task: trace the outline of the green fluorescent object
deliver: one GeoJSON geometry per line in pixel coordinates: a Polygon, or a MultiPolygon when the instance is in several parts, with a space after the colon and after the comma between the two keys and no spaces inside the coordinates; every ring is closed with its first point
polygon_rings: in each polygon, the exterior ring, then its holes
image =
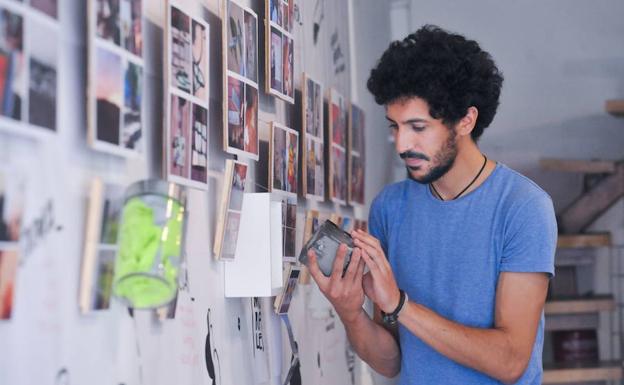
{"type": "Polygon", "coordinates": [[[182,240],[184,224],[184,208],[177,200],[157,195],[141,195],[132,197],[126,201],[119,233],[119,248],[116,260],[114,294],[132,308],[157,308],[166,304],[176,297],[178,273],[182,251],[182,240]]]}

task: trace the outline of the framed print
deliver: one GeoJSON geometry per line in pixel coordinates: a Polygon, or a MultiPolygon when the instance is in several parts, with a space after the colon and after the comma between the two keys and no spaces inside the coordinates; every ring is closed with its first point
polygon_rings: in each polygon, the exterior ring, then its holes
{"type": "Polygon", "coordinates": [[[144,73],[143,42],[143,26],[144,0],[88,0],[88,123],[88,143],[95,150],[126,157],[140,155],[144,150],[144,128],[143,105],[144,73]]]}
{"type": "Polygon", "coordinates": [[[265,76],[266,80],[265,84],[267,93],[274,95],[290,103],[294,104],[295,83],[294,74],[294,38],[293,34],[294,0],[287,1],[283,0],[265,0],[266,18],[267,22],[265,32],[265,64],[266,72],[265,76]]]}
{"type": "Polygon", "coordinates": [[[329,173],[328,177],[329,193],[329,198],[334,202],[341,204],[346,204],[348,192],[347,167],[347,136],[348,112],[345,99],[341,94],[334,89],[329,89],[329,115],[328,119],[329,123],[328,131],[329,149],[329,173]]]}
{"type": "Polygon", "coordinates": [[[352,205],[364,205],[365,201],[365,122],[365,118],[364,111],[352,103],[350,107],[349,132],[348,176],[348,202],[352,205]]]}
{"type": "Polygon", "coordinates": [[[248,168],[247,164],[237,161],[227,158],[224,176],[224,183],[221,194],[221,201],[218,209],[219,215],[217,221],[217,225],[213,250],[217,260],[233,260],[235,257],[236,246],[238,238],[238,233],[242,211],[243,200],[247,178],[247,172],[248,168]]]}
{"type": "Polygon", "coordinates": [[[53,0],[46,1],[31,1],[30,4],[24,2],[4,1],[0,5],[0,130],[12,134],[41,139],[57,132],[58,126],[57,106],[58,102],[58,59],[60,27],[57,18],[57,2],[53,0]]]}
{"type": "Polygon", "coordinates": [[[224,150],[229,153],[249,158],[257,161],[259,156],[258,115],[259,104],[258,81],[258,36],[257,15],[250,9],[242,6],[232,0],[225,0],[223,7],[223,65],[224,69],[223,82],[224,97],[223,101],[224,131],[224,150]]]}
{"type": "Polygon", "coordinates": [[[104,183],[100,178],[96,178],[91,181],[89,190],[86,226],[81,273],[79,300],[79,307],[82,314],[98,310],[109,309],[110,303],[115,261],[117,250],[117,237],[124,198],[124,189],[121,185],[110,183],[104,183]]]}
{"type": "Polygon", "coordinates": [[[323,88],[321,84],[309,77],[304,73],[302,82],[303,86],[302,101],[301,157],[302,161],[302,195],[308,199],[321,201],[325,199],[324,146],[323,107],[323,88]]]}
{"type": "Polygon", "coordinates": [[[165,54],[166,126],[164,142],[165,146],[165,173],[168,181],[203,190],[207,190],[208,174],[208,131],[209,105],[208,100],[209,78],[209,26],[204,20],[192,18],[195,9],[185,9],[179,1],[169,0],[167,4],[167,20],[165,54]]]}
{"type": "Polygon", "coordinates": [[[298,183],[297,179],[298,175],[298,162],[299,134],[294,130],[279,124],[275,122],[271,122],[271,137],[269,149],[269,177],[270,191],[278,191],[283,193],[288,196],[292,196],[296,197],[297,193],[298,183]]]}

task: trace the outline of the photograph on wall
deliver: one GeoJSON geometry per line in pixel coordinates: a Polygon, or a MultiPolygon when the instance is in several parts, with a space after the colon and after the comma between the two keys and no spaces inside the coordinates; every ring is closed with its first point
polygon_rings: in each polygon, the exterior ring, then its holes
{"type": "Polygon", "coordinates": [[[364,178],[364,171],[363,157],[358,155],[353,155],[350,157],[349,168],[349,203],[353,205],[364,205],[364,178]]]}
{"type": "Polygon", "coordinates": [[[11,247],[15,246],[20,239],[20,235],[23,218],[23,199],[25,191],[22,181],[13,174],[0,168],[0,245],[6,244],[11,247]]]}
{"type": "MultiPolygon", "coordinates": [[[[311,237],[319,228],[321,223],[321,219],[319,211],[315,210],[308,210],[306,213],[303,236],[302,244],[306,244],[311,237]]],[[[310,274],[306,266],[302,264],[299,284],[309,284],[311,280],[310,274]]]]}
{"type": "Polygon", "coordinates": [[[364,111],[352,103],[350,108],[349,131],[349,136],[348,173],[349,187],[348,197],[349,204],[356,205],[364,205],[365,201],[364,191],[365,187],[365,120],[364,111]]]}
{"type": "Polygon", "coordinates": [[[294,104],[294,87],[295,83],[294,74],[294,38],[292,32],[292,28],[294,13],[294,1],[272,0],[265,0],[266,18],[265,43],[266,92],[278,97],[290,103],[294,104]]]}
{"type": "Polygon", "coordinates": [[[142,110],[144,90],[143,33],[143,14],[144,0],[88,0],[88,23],[89,36],[88,41],[88,140],[91,147],[97,150],[125,157],[137,156],[143,152],[144,140],[144,116],[142,110]]]}
{"type": "Polygon", "coordinates": [[[303,86],[302,121],[301,139],[302,147],[302,193],[306,198],[319,201],[324,199],[325,195],[324,153],[323,104],[323,96],[322,85],[305,74],[304,73],[302,81],[303,86]]]}
{"type": "Polygon", "coordinates": [[[226,0],[224,4],[225,20],[223,24],[223,64],[225,69],[223,80],[224,99],[223,103],[224,125],[224,150],[232,154],[258,160],[259,156],[258,117],[259,102],[258,85],[258,54],[257,15],[250,9],[242,6],[233,0],[226,0]]]}
{"type": "Polygon", "coordinates": [[[110,304],[115,258],[117,250],[117,238],[124,199],[124,189],[122,185],[114,183],[105,183],[99,178],[94,178],[89,187],[88,204],[80,281],[79,306],[81,312],[86,313],[97,310],[108,309],[110,304]]]}
{"type": "Polygon", "coordinates": [[[287,314],[299,279],[300,273],[300,269],[298,266],[289,264],[286,269],[284,276],[285,276],[284,287],[283,285],[282,291],[276,298],[274,303],[274,307],[277,314],[287,314]]]}
{"type": "Polygon", "coordinates": [[[271,122],[271,140],[270,145],[269,176],[271,191],[279,191],[291,195],[297,195],[298,163],[298,133],[292,129],[281,125],[275,122],[271,122]]]}
{"type": "Polygon", "coordinates": [[[368,231],[368,224],[367,220],[362,219],[358,219],[356,218],[354,222],[354,230],[357,230],[368,231]]]}
{"type": "Polygon", "coordinates": [[[215,234],[215,239],[213,249],[216,259],[221,260],[230,260],[234,259],[242,209],[244,195],[247,178],[247,173],[248,167],[245,163],[230,159],[227,159],[224,175],[224,180],[218,212],[217,224],[215,234]]]}
{"type": "Polygon", "coordinates": [[[296,245],[296,208],[297,210],[296,202],[292,203],[287,200],[282,200],[282,235],[283,241],[282,254],[284,262],[297,262],[296,245]]]}
{"type": "Polygon", "coordinates": [[[30,0],[30,6],[35,9],[50,17],[54,19],[58,19],[58,0],[30,0]]]}
{"type": "Polygon", "coordinates": [[[0,320],[7,320],[11,318],[13,310],[13,305],[15,288],[15,284],[19,260],[18,261],[19,253],[17,248],[11,249],[0,249],[0,320]]]}
{"type": "Polygon", "coordinates": [[[167,4],[167,42],[164,55],[168,79],[165,82],[165,91],[169,96],[166,111],[168,117],[165,132],[167,167],[167,181],[202,190],[208,189],[208,159],[209,105],[208,101],[209,79],[208,65],[209,59],[209,25],[203,20],[190,16],[198,13],[195,8],[184,8],[181,2],[170,0],[167,4]]]}
{"type": "Polygon", "coordinates": [[[53,40],[55,37],[54,29],[39,23],[31,23],[29,33],[30,50],[29,67],[28,94],[28,120],[30,124],[48,129],[52,131],[56,131],[57,79],[57,70],[56,70],[58,43],[53,40]]]}
{"type": "Polygon", "coordinates": [[[330,173],[329,177],[330,181],[330,199],[334,202],[341,204],[346,204],[347,196],[347,167],[346,150],[332,143],[330,153],[330,173]]]}
{"type": "Polygon", "coordinates": [[[19,14],[5,8],[0,8],[0,28],[2,33],[0,35],[0,85],[2,92],[0,95],[0,114],[5,117],[18,121],[22,119],[22,109],[25,102],[24,93],[24,75],[25,71],[24,64],[24,18],[19,14]]]}
{"type": "Polygon", "coordinates": [[[347,148],[347,130],[348,118],[347,120],[348,113],[347,104],[344,97],[339,92],[334,89],[330,89],[329,124],[330,139],[332,144],[338,145],[342,148],[347,148]]]}

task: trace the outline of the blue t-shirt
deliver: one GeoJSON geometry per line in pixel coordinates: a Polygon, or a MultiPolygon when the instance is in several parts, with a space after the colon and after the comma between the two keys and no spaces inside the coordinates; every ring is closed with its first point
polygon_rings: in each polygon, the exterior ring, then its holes
{"type": "MultiPolygon", "coordinates": [[[[379,239],[390,263],[399,287],[407,293],[410,300],[420,304],[448,319],[470,327],[493,328],[495,316],[495,296],[500,272],[543,272],[552,277],[554,273],[554,257],[557,239],[557,226],[552,202],[549,196],[533,182],[499,162],[491,175],[475,190],[455,200],[443,201],[436,199],[427,186],[408,179],[388,186],[376,197],[371,207],[369,221],[370,233],[379,239]]],[[[500,382],[484,374],[450,360],[433,349],[400,324],[399,333],[402,354],[400,380],[400,385],[431,384],[500,384],[500,382]]],[[[517,384],[541,385],[544,318],[542,314],[528,367],[517,384]]]]}

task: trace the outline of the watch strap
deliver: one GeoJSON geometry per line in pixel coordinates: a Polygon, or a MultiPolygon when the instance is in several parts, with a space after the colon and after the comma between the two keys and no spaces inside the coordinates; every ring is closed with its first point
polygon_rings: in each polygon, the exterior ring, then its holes
{"type": "Polygon", "coordinates": [[[399,289],[400,297],[399,303],[394,311],[390,313],[386,313],[381,311],[382,316],[382,320],[385,324],[390,325],[395,325],[398,320],[398,316],[407,301],[407,294],[403,290],[399,289]]]}

